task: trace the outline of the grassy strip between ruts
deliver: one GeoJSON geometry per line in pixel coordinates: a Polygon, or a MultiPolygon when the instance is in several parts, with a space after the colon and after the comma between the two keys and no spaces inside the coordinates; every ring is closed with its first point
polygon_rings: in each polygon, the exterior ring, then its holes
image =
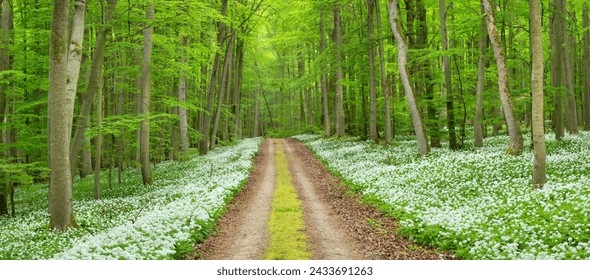
{"type": "Polygon", "coordinates": [[[301,208],[301,202],[298,198],[289,172],[287,159],[280,141],[275,140],[276,144],[276,184],[269,223],[270,244],[265,255],[265,259],[276,260],[301,260],[310,259],[311,255],[304,229],[303,215],[301,208]]]}

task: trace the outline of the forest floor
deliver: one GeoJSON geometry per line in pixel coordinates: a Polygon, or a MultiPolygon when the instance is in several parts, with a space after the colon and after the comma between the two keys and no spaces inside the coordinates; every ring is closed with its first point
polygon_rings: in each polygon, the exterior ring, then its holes
{"type": "Polygon", "coordinates": [[[288,162],[288,168],[299,199],[301,203],[308,246],[311,253],[311,259],[357,259],[380,260],[396,259],[408,260],[441,259],[454,259],[452,254],[421,246],[396,234],[399,223],[363,201],[358,194],[351,192],[337,177],[333,176],[306,146],[294,139],[266,139],[262,145],[248,182],[243,189],[228,206],[226,213],[219,219],[217,232],[203,242],[195,245],[195,252],[188,258],[195,259],[264,259],[270,240],[268,227],[274,190],[277,182],[276,155],[277,149],[283,149],[288,162]]]}

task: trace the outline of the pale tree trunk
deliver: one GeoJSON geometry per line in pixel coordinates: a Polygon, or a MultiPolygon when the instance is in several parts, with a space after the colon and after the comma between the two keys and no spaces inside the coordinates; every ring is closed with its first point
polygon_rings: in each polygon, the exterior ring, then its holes
{"type": "MultiPolygon", "coordinates": [[[[13,45],[13,13],[11,4],[7,1],[0,1],[1,14],[0,17],[0,72],[12,69],[12,58],[10,54],[9,47],[13,45]]],[[[7,179],[5,179],[5,186],[0,185],[0,215],[8,215],[8,197],[12,192],[11,182],[7,179]]],[[[7,85],[0,84],[0,127],[8,122],[6,115],[8,102],[6,93],[7,91],[7,85]]],[[[11,145],[10,135],[11,134],[10,129],[6,128],[4,131],[0,129],[0,144],[11,145]]],[[[4,155],[6,159],[10,159],[10,149],[6,149],[4,155]]],[[[5,172],[0,172],[0,176],[9,176],[5,172]]]]}
{"type": "Polygon", "coordinates": [[[398,52],[398,67],[400,72],[400,76],[406,95],[410,111],[412,122],[417,139],[418,147],[421,155],[424,156],[429,153],[429,148],[425,133],[423,124],[415,97],[414,92],[407,69],[407,45],[402,35],[401,28],[399,24],[398,0],[391,0],[389,4],[389,19],[392,31],[397,44],[398,52]]]}
{"type": "Polygon", "coordinates": [[[95,47],[93,54],[91,68],[89,76],[89,81],[80,112],[80,116],[78,120],[70,150],[71,174],[75,174],[78,158],[85,141],[85,133],[88,128],[91,109],[99,86],[101,74],[103,70],[106,37],[109,30],[109,25],[116,6],[117,0],[107,0],[108,3],[105,14],[105,19],[106,25],[101,28],[97,35],[95,47]]]}
{"type": "Polygon", "coordinates": [[[69,0],[56,0],[54,3],[53,16],[51,24],[50,55],[49,81],[50,85],[48,99],[48,124],[49,164],[52,171],[50,183],[49,200],[50,228],[62,231],[73,225],[72,188],[69,154],[70,127],[68,117],[74,114],[66,111],[67,108],[74,108],[67,102],[74,102],[67,97],[67,82],[68,32],[69,0]]]}
{"type": "MultiPolygon", "coordinates": [[[[142,176],[144,185],[152,184],[153,180],[150,162],[149,137],[150,135],[149,119],[150,109],[150,67],[152,51],[152,40],[153,26],[151,25],[144,30],[144,43],[142,67],[140,81],[141,96],[140,109],[140,115],[142,115],[142,120],[140,126],[140,140],[139,144],[140,148],[140,159],[142,176]]],[[[147,3],[146,12],[146,18],[151,23],[154,18],[154,7],[151,1],[147,3]]]]}
{"type": "Polygon", "coordinates": [[[380,3],[376,0],[371,1],[375,1],[378,35],[379,41],[378,43],[379,47],[378,49],[379,53],[380,69],[381,89],[384,93],[385,115],[385,140],[387,145],[391,144],[393,136],[392,129],[391,110],[390,103],[391,91],[388,84],[386,71],[385,70],[385,62],[383,40],[383,35],[381,18],[381,14],[380,3]]]}
{"type": "Polygon", "coordinates": [[[583,25],[584,29],[583,58],[584,67],[583,68],[583,82],[584,86],[583,90],[584,94],[583,96],[584,102],[584,118],[585,130],[590,130],[590,28],[588,10],[588,2],[585,2],[583,9],[583,25]]]}
{"type": "Polygon", "coordinates": [[[558,89],[554,97],[553,125],[555,132],[556,139],[561,140],[564,135],[563,96],[562,92],[565,87],[564,83],[565,77],[564,55],[565,49],[563,45],[565,41],[565,35],[562,30],[566,28],[563,20],[563,16],[558,16],[559,5],[562,0],[553,0],[553,13],[551,19],[550,32],[551,50],[552,48],[551,57],[551,86],[558,89]]]}
{"type": "Polygon", "coordinates": [[[231,76],[233,56],[234,49],[233,45],[236,38],[236,32],[232,32],[230,38],[226,47],[226,52],[225,56],[221,82],[219,95],[218,100],[216,113],[214,121],[213,131],[211,135],[210,144],[210,150],[216,149],[216,139],[222,112],[223,108],[223,102],[225,98],[226,93],[229,89],[228,84],[231,79],[231,76]]]}
{"type": "Polygon", "coordinates": [[[447,38],[446,15],[446,6],[444,0],[439,0],[439,13],[441,28],[441,32],[443,55],[443,63],[445,83],[446,98],[447,120],[447,124],[449,136],[449,147],[452,151],[458,149],[457,140],[455,129],[455,121],[454,106],[453,102],[454,96],[452,85],[452,79],[450,65],[450,60],[448,54],[446,54],[449,48],[448,38],[447,38]]]}
{"type": "Polygon", "coordinates": [[[367,29],[369,71],[370,104],[370,108],[369,127],[370,138],[375,141],[378,141],[379,136],[377,130],[377,93],[375,71],[375,54],[373,46],[374,20],[374,16],[375,4],[373,0],[365,0],[368,8],[367,29]]]}
{"type": "Polygon", "coordinates": [[[335,54],[335,62],[336,70],[335,77],[336,91],[335,102],[336,124],[336,136],[341,137],[345,135],[345,121],[343,93],[343,88],[342,84],[343,80],[342,69],[342,57],[341,53],[342,37],[341,25],[340,10],[340,4],[339,0],[337,0],[335,4],[334,11],[334,32],[335,54]]]}
{"type": "Polygon", "coordinates": [[[97,100],[96,117],[96,125],[98,129],[98,134],[96,139],[96,143],[94,171],[94,181],[93,198],[96,200],[100,199],[100,188],[101,190],[100,181],[100,174],[102,154],[102,146],[103,138],[102,131],[103,109],[103,94],[102,75],[101,75],[99,84],[97,100]]]}
{"type": "MultiPolygon", "coordinates": [[[[74,6],[74,13],[71,28],[71,34],[69,46],[67,68],[67,77],[68,81],[67,88],[67,93],[68,103],[72,108],[66,108],[67,112],[71,112],[73,114],[79,75],[83,48],[84,31],[86,8],[86,0],[76,0],[74,6]]],[[[68,116],[68,120],[73,120],[73,115],[72,116],[68,116]]],[[[70,132],[72,125],[70,122],[70,132]]]]}
{"type": "Polygon", "coordinates": [[[253,137],[258,137],[262,135],[262,124],[261,126],[262,119],[260,105],[259,97],[260,93],[260,89],[258,87],[255,92],[255,97],[254,120],[254,124],[253,137]]]}
{"type": "MultiPolygon", "coordinates": [[[[321,83],[322,99],[323,115],[324,133],[326,137],[330,136],[331,131],[330,122],[328,91],[328,84],[327,77],[325,71],[321,71],[321,83]]],[[[320,50],[322,53],[325,52],[327,43],[326,40],[325,30],[324,23],[324,11],[320,11],[320,50]]]]}
{"type": "Polygon", "coordinates": [[[544,108],[543,85],[544,79],[543,43],[541,19],[541,5],[540,0],[529,0],[531,51],[532,69],[531,77],[532,97],[532,118],[533,140],[534,157],[532,175],[533,187],[542,187],[546,181],[546,154],[544,132],[544,108]]]}
{"type": "Polygon", "coordinates": [[[483,94],[485,87],[486,53],[488,48],[487,43],[488,38],[484,19],[482,23],[481,33],[479,43],[479,48],[480,52],[478,64],[478,76],[476,94],[476,106],[474,120],[474,145],[479,148],[483,147],[483,128],[482,124],[483,114],[483,94]]]}
{"type": "MultiPolygon", "coordinates": [[[[211,121],[211,116],[213,113],[213,109],[216,90],[216,84],[217,86],[219,72],[221,71],[220,67],[221,61],[220,52],[216,52],[212,69],[211,71],[209,85],[207,95],[207,103],[206,110],[200,113],[201,126],[200,128],[201,139],[199,143],[199,152],[202,156],[208,152],[209,148],[211,121]]],[[[217,42],[218,46],[222,46],[226,33],[226,24],[220,20],[217,24],[217,42]]],[[[227,0],[221,0],[221,16],[227,16],[227,0]]]]}
{"type": "Polygon", "coordinates": [[[510,141],[508,153],[512,155],[517,155],[521,153],[523,146],[523,138],[520,129],[520,125],[514,110],[514,106],[509,93],[507,71],[502,45],[495,23],[492,7],[489,0],[482,0],[483,2],[488,33],[495,56],[498,69],[498,82],[501,99],[506,121],[510,141]]]}
{"type": "Polygon", "coordinates": [[[566,119],[567,128],[570,134],[577,134],[578,132],[576,106],[573,70],[570,54],[570,45],[567,34],[567,15],[566,0],[555,0],[555,8],[554,13],[556,13],[555,18],[557,26],[557,30],[556,31],[563,40],[559,41],[560,49],[560,55],[564,68],[565,87],[567,91],[566,98],[567,102],[566,119]]]}
{"type": "Polygon", "coordinates": [[[233,109],[234,117],[234,128],[233,137],[237,140],[242,139],[242,126],[241,111],[241,107],[242,81],[243,74],[244,54],[244,42],[242,38],[238,38],[236,49],[237,56],[236,63],[236,76],[234,98],[233,102],[234,104],[234,111],[233,109]]]}
{"type": "Polygon", "coordinates": [[[91,142],[89,138],[85,137],[84,138],[84,143],[82,149],[80,153],[81,159],[81,165],[82,165],[80,169],[80,178],[83,178],[93,173],[92,165],[91,146],[91,142]]]}
{"type": "MultiPolygon", "coordinates": [[[[179,76],[178,93],[178,98],[181,105],[177,108],[178,112],[179,119],[180,135],[180,160],[183,161],[188,159],[189,142],[188,135],[188,116],[186,108],[184,107],[186,102],[186,75],[185,71],[181,67],[179,76]]],[[[183,36],[182,41],[182,49],[186,46],[187,42],[187,38],[183,36]]],[[[180,61],[182,66],[185,66],[186,60],[183,56],[180,61]]]]}

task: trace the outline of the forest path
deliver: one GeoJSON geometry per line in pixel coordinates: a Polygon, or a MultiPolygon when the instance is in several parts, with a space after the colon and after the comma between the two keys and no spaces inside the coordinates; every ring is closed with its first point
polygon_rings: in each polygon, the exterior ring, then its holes
{"type": "Polygon", "coordinates": [[[201,259],[254,259],[263,259],[270,240],[268,226],[277,174],[275,156],[276,149],[283,149],[286,156],[293,183],[301,201],[306,234],[312,259],[429,259],[454,258],[447,253],[442,253],[430,248],[424,248],[399,236],[395,230],[400,226],[395,220],[382,214],[379,210],[362,202],[358,195],[350,193],[337,178],[327,171],[325,167],[305,145],[293,139],[266,139],[262,145],[248,183],[229,205],[226,213],[218,222],[217,232],[202,243],[195,245],[195,254],[190,258],[201,259]]]}

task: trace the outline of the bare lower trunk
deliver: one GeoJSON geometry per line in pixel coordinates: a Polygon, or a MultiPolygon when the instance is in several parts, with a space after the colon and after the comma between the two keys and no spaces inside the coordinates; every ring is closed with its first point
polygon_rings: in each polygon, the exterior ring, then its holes
{"type": "Polygon", "coordinates": [[[533,138],[534,157],[532,175],[533,187],[542,187],[546,181],[546,151],[544,135],[544,112],[543,81],[544,77],[543,66],[543,42],[541,20],[541,5],[540,0],[529,0],[530,10],[530,30],[532,62],[531,86],[533,95],[532,104],[532,116],[533,138]]]}
{"type": "Polygon", "coordinates": [[[214,121],[213,131],[211,135],[210,146],[211,150],[215,149],[216,145],[216,139],[223,108],[223,103],[226,95],[229,90],[228,84],[231,79],[231,75],[233,58],[233,53],[234,49],[233,47],[236,37],[235,32],[232,32],[226,48],[226,53],[224,61],[224,66],[222,74],[221,84],[219,93],[216,113],[214,121]]]}
{"type": "MultiPolygon", "coordinates": [[[[447,124],[449,136],[449,147],[452,151],[458,149],[457,139],[455,129],[454,99],[454,95],[452,85],[452,78],[450,66],[450,60],[448,55],[445,53],[443,55],[443,63],[445,82],[445,89],[447,97],[446,99],[447,119],[447,124]]],[[[444,53],[447,52],[449,48],[446,25],[446,8],[444,0],[439,0],[439,12],[441,28],[442,48],[444,53]]]]}
{"type": "Polygon", "coordinates": [[[491,43],[495,56],[498,69],[498,82],[501,100],[504,111],[510,141],[508,153],[512,155],[517,155],[521,153],[523,146],[523,138],[520,129],[520,125],[514,110],[514,106],[511,99],[508,86],[508,76],[502,44],[496,28],[493,14],[493,10],[489,0],[482,0],[484,7],[488,32],[491,43]]]}
{"type": "Polygon", "coordinates": [[[67,31],[69,11],[69,0],[55,0],[51,28],[49,81],[50,85],[49,91],[48,102],[49,159],[49,164],[52,171],[50,184],[49,199],[50,228],[62,231],[70,227],[72,214],[72,183],[70,169],[69,151],[70,127],[67,117],[74,113],[66,112],[66,108],[74,108],[67,102],[74,102],[67,98],[67,31]]]}
{"type": "MultiPolygon", "coordinates": [[[[153,28],[151,25],[144,30],[144,49],[140,83],[141,93],[140,113],[143,117],[140,126],[140,140],[139,144],[140,148],[140,157],[142,177],[144,185],[152,184],[153,180],[150,162],[149,137],[150,135],[149,116],[150,112],[150,66],[152,50],[152,38],[153,28]]],[[[154,17],[154,9],[152,1],[147,3],[146,16],[149,22],[153,21],[154,17]]]]}
{"type": "MultiPolygon", "coordinates": [[[[97,101],[96,116],[96,125],[98,128],[98,134],[96,140],[96,145],[94,171],[94,181],[93,198],[96,200],[100,199],[101,184],[100,183],[100,174],[102,155],[102,150],[103,134],[102,136],[103,103],[102,82],[99,85],[97,101]]],[[[102,80],[102,76],[100,80],[102,80]]]]}
{"type": "Polygon", "coordinates": [[[341,53],[340,49],[342,44],[341,17],[340,19],[340,4],[338,0],[334,9],[334,26],[335,55],[336,72],[335,75],[336,93],[335,102],[336,124],[336,136],[341,137],[345,135],[345,121],[343,93],[342,59],[341,53]]]}
{"type": "Polygon", "coordinates": [[[483,94],[485,86],[486,53],[488,48],[487,43],[488,38],[485,24],[485,20],[483,20],[481,33],[479,44],[479,48],[480,52],[478,64],[478,76],[476,94],[476,106],[474,120],[474,143],[475,147],[483,147],[483,128],[482,124],[483,114],[483,94]]]}
{"type": "MultiPolygon", "coordinates": [[[[180,139],[180,152],[181,154],[180,159],[183,161],[188,158],[189,143],[188,134],[188,118],[187,111],[184,104],[186,101],[186,75],[182,69],[179,76],[178,95],[179,102],[182,104],[177,108],[179,117],[180,139]]],[[[187,39],[186,37],[182,37],[182,44],[183,48],[186,45],[187,39]]],[[[185,64],[186,62],[183,56],[181,60],[181,64],[185,64]]]]}
{"type": "Polygon", "coordinates": [[[366,0],[368,9],[367,29],[368,45],[369,74],[370,103],[370,116],[369,120],[370,134],[370,138],[375,141],[378,141],[377,122],[377,92],[375,72],[375,54],[373,46],[374,21],[373,17],[374,17],[375,4],[373,0],[366,0]]]}
{"type": "Polygon", "coordinates": [[[400,76],[406,95],[411,115],[413,127],[417,138],[418,146],[421,155],[424,156],[428,154],[429,148],[425,133],[423,124],[415,97],[414,92],[407,69],[407,46],[401,32],[401,28],[398,22],[399,16],[397,0],[392,0],[389,4],[389,18],[392,31],[398,47],[398,67],[400,72],[400,76]]]}
{"type": "Polygon", "coordinates": [[[583,24],[584,30],[583,59],[584,63],[583,72],[583,82],[584,86],[583,90],[584,94],[583,96],[584,102],[584,125],[585,123],[584,130],[590,130],[590,27],[588,11],[588,2],[585,2],[583,9],[583,24]]]}
{"type": "MultiPolygon", "coordinates": [[[[88,128],[91,109],[94,101],[100,80],[99,78],[103,70],[106,37],[109,29],[108,25],[101,27],[101,29],[97,35],[94,53],[93,51],[92,63],[90,72],[88,85],[80,112],[80,116],[78,120],[70,150],[71,171],[72,177],[75,172],[80,152],[85,141],[85,133],[88,128]]],[[[105,19],[108,24],[112,18],[113,13],[117,2],[116,0],[108,0],[107,9],[105,13],[105,19]]]]}
{"type": "Polygon", "coordinates": [[[380,5],[379,1],[373,0],[371,1],[375,1],[376,14],[379,43],[379,55],[380,67],[381,89],[384,94],[384,101],[385,107],[384,111],[385,125],[385,140],[387,145],[391,144],[393,136],[392,130],[391,109],[390,103],[391,95],[391,91],[388,84],[387,78],[387,74],[385,70],[385,55],[383,43],[383,34],[381,18],[381,12],[380,5]]]}
{"type": "MultiPolygon", "coordinates": [[[[322,102],[323,113],[324,135],[329,137],[331,132],[330,122],[328,88],[328,84],[327,77],[325,71],[321,71],[321,80],[322,102]]],[[[323,53],[326,49],[327,44],[326,39],[324,23],[324,13],[323,10],[320,14],[320,51],[323,53]]]]}

